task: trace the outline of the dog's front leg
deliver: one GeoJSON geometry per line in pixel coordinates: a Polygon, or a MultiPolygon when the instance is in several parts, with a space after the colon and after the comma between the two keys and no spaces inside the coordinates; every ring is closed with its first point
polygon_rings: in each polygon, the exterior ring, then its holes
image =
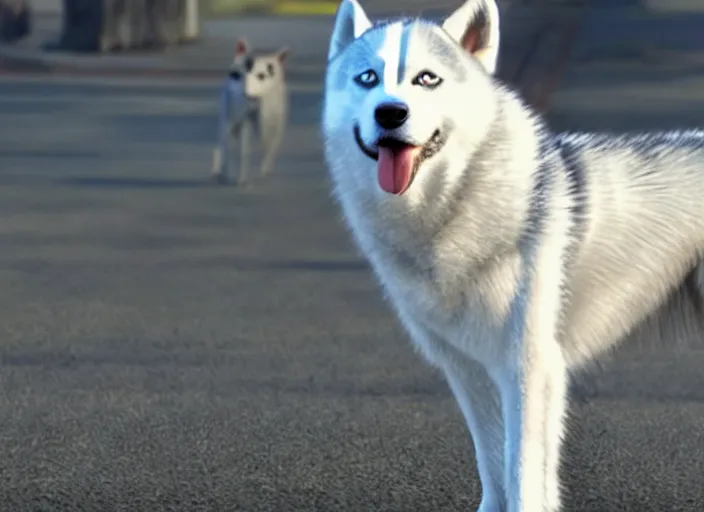
{"type": "Polygon", "coordinates": [[[506,508],[504,481],[504,427],[498,390],[482,365],[462,354],[457,353],[441,365],[447,380],[470,431],[475,450],[475,457],[482,488],[482,497],[478,512],[503,512],[506,508]]]}
{"type": "Polygon", "coordinates": [[[549,286],[550,277],[542,283],[538,274],[524,311],[516,314],[522,318],[517,327],[515,338],[507,355],[508,364],[500,365],[499,372],[494,371],[493,377],[499,388],[505,425],[505,484],[509,512],[557,512],[560,508],[559,473],[560,453],[564,427],[563,422],[566,409],[567,369],[562,350],[556,336],[559,308],[560,293],[559,286],[552,290],[549,286]]]}
{"type": "Polygon", "coordinates": [[[250,116],[246,116],[241,126],[238,139],[239,145],[239,157],[240,155],[239,167],[235,183],[239,186],[244,186],[248,180],[249,176],[249,169],[251,157],[253,131],[256,129],[250,116]]]}
{"type": "Polygon", "coordinates": [[[211,171],[212,176],[219,182],[223,183],[227,180],[228,168],[229,163],[228,156],[228,137],[231,136],[227,126],[223,126],[221,122],[219,128],[218,143],[213,152],[213,159],[211,171]]]}
{"type": "Polygon", "coordinates": [[[260,169],[260,176],[264,176],[270,173],[273,167],[280,148],[283,136],[283,130],[281,126],[272,126],[268,125],[262,128],[263,153],[264,154],[260,169]]]}
{"type": "Polygon", "coordinates": [[[443,340],[400,309],[399,314],[411,337],[424,354],[427,360],[442,370],[468,427],[474,447],[476,464],[482,490],[482,497],[478,512],[504,512],[506,507],[504,484],[504,426],[501,405],[497,387],[488,374],[484,366],[443,340]]]}
{"type": "Polygon", "coordinates": [[[221,92],[219,105],[218,120],[218,141],[213,153],[213,159],[211,173],[218,182],[223,183],[227,180],[228,175],[229,157],[228,152],[230,140],[232,136],[232,130],[230,118],[230,102],[227,89],[225,86],[221,92]]]}
{"type": "Polygon", "coordinates": [[[563,435],[563,421],[566,407],[565,400],[566,370],[560,354],[556,351],[549,361],[523,360],[518,368],[508,371],[498,379],[505,424],[505,483],[509,512],[557,512],[560,508],[559,475],[560,446],[563,435]]]}

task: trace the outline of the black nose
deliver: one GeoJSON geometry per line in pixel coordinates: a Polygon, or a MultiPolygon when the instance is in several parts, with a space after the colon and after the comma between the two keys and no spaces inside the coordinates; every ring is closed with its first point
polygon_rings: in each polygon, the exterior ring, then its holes
{"type": "Polygon", "coordinates": [[[378,106],[375,110],[375,120],[383,129],[391,130],[399,127],[407,120],[409,113],[408,107],[402,103],[385,103],[378,106]]]}

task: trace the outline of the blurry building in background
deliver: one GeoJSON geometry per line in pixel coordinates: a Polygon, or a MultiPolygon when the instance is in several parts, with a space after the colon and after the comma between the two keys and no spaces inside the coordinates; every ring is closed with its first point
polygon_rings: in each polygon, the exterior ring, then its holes
{"type": "Polygon", "coordinates": [[[67,50],[87,52],[105,52],[121,50],[172,46],[198,38],[199,32],[198,0],[63,0],[63,19],[60,46],[67,50]]]}
{"type": "Polygon", "coordinates": [[[31,17],[30,6],[28,0],[0,0],[0,43],[11,43],[28,35],[31,29],[31,17]]]}

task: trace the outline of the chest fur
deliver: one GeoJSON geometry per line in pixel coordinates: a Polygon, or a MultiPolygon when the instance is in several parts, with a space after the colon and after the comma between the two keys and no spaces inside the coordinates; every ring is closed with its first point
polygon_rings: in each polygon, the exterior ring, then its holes
{"type": "MultiPolygon", "coordinates": [[[[414,250],[407,246],[396,246],[376,240],[366,246],[365,251],[379,279],[400,317],[417,344],[424,345],[433,340],[441,340],[452,345],[479,360],[490,358],[504,349],[502,342],[506,340],[511,313],[511,308],[516,296],[520,258],[512,256],[478,267],[460,253],[442,245],[431,245],[414,250]],[[416,339],[419,332],[430,334],[422,339],[416,339]]],[[[426,353],[434,347],[423,347],[426,353]]]]}

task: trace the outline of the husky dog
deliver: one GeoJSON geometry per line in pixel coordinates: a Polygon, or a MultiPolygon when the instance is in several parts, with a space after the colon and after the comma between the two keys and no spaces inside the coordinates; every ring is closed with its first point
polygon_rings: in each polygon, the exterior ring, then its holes
{"type": "Polygon", "coordinates": [[[444,374],[471,432],[482,489],[479,511],[552,512],[560,509],[559,463],[567,403],[568,374],[610,350],[640,327],[653,337],[702,336],[700,301],[704,274],[699,258],[704,244],[704,135],[697,132],[612,136],[550,133],[541,118],[495,77],[499,43],[499,12],[493,0],[468,0],[439,25],[420,18],[372,23],[356,0],[342,0],[337,13],[329,47],[322,126],[326,160],[345,219],[417,349],[444,374]]]}
{"type": "Polygon", "coordinates": [[[214,153],[212,173],[215,179],[222,184],[231,181],[231,168],[230,147],[233,142],[238,142],[240,161],[235,183],[239,185],[244,185],[249,176],[249,168],[253,144],[252,135],[257,135],[263,152],[260,170],[260,175],[265,175],[271,171],[279,151],[285,128],[287,115],[287,92],[284,73],[284,65],[289,53],[287,47],[271,53],[253,53],[246,40],[243,38],[237,41],[235,54],[220,94],[218,137],[219,141],[214,153]]]}

